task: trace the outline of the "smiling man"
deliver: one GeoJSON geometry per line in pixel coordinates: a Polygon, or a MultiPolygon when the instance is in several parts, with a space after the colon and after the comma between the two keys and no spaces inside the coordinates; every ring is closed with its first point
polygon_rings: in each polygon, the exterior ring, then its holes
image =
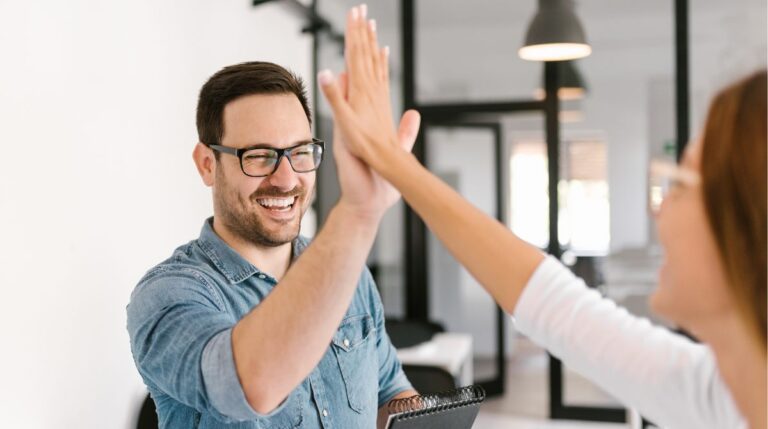
{"type": "MultiPolygon", "coordinates": [[[[214,216],[204,222],[199,238],[176,249],[171,257],[150,270],[136,286],[128,306],[128,329],[135,363],[156,404],[161,428],[372,428],[389,400],[414,394],[384,328],[383,309],[371,275],[363,266],[381,217],[400,195],[341,147],[333,154],[339,159],[340,198],[312,245],[299,235],[301,219],[311,202],[318,168],[325,154],[324,142],[312,138],[309,108],[302,81],[280,66],[260,61],[226,67],[211,77],[201,90],[197,112],[199,140],[192,157],[205,185],[212,188],[214,216]]],[[[412,144],[418,129],[418,118],[405,116],[401,128],[404,145],[412,144]]]]}

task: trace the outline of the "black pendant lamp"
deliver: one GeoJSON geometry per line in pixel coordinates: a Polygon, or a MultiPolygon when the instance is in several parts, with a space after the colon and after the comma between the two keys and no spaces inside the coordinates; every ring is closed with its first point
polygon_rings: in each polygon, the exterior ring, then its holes
{"type": "Polygon", "coordinates": [[[574,11],[574,0],[539,0],[539,9],[529,26],[524,45],[518,52],[521,59],[533,61],[561,61],[582,58],[591,54],[591,48],[586,39],[584,31],[574,11]]]}
{"type": "MultiPolygon", "coordinates": [[[[578,69],[575,61],[560,61],[555,63],[559,79],[558,98],[561,100],[575,100],[583,98],[588,91],[588,87],[586,83],[578,69]]],[[[545,99],[544,83],[545,77],[542,71],[541,87],[537,88],[534,95],[538,99],[545,99]]]]}

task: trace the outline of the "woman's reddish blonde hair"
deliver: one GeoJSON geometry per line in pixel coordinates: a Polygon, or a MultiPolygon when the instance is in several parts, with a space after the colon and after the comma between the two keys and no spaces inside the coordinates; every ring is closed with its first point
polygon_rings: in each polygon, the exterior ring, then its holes
{"type": "Polygon", "coordinates": [[[766,345],[766,285],[767,279],[766,252],[768,231],[766,226],[767,170],[766,166],[767,130],[767,75],[764,69],[722,90],[711,103],[704,131],[701,165],[705,208],[733,294],[747,322],[764,346],[766,345]]]}

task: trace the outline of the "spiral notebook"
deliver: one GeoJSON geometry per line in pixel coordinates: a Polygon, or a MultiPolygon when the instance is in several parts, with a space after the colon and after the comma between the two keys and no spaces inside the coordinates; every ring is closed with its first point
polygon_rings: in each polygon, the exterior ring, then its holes
{"type": "Polygon", "coordinates": [[[389,417],[386,429],[470,429],[479,411],[480,404],[485,398],[485,392],[481,386],[468,386],[446,392],[428,395],[419,395],[409,398],[394,400],[389,403],[388,407],[389,417]]]}

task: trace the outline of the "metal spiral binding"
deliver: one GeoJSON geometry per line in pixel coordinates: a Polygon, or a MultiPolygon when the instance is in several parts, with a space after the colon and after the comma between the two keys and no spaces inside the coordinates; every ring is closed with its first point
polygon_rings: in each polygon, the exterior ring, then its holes
{"type": "Polygon", "coordinates": [[[429,395],[418,395],[408,398],[399,399],[391,401],[388,405],[388,410],[389,414],[404,414],[402,418],[408,418],[435,413],[483,401],[485,397],[485,391],[481,386],[473,385],[429,395]]]}

